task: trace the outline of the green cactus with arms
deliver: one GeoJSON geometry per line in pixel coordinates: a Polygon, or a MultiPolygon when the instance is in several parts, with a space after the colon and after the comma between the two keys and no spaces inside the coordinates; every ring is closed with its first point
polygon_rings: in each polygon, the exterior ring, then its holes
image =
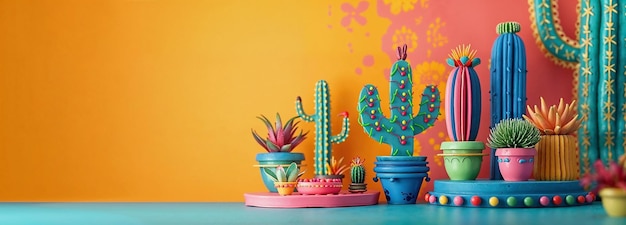
{"type": "Polygon", "coordinates": [[[580,168],[583,173],[593,172],[592,163],[599,159],[605,162],[616,161],[626,148],[626,53],[624,36],[626,36],[626,16],[623,11],[626,6],[626,0],[580,0],[578,40],[570,38],[564,34],[556,16],[558,11],[558,3],[554,0],[529,0],[532,23],[537,42],[551,60],[567,68],[576,69],[574,83],[578,84],[576,96],[578,103],[578,113],[583,121],[578,131],[578,144],[580,152],[580,168]]]}
{"type": "Polygon", "coordinates": [[[412,70],[410,64],[406,61],[406,44],[402,48],[398,47],[398,60],[393,64],[390,74],[390,106],[391,115],[389,118],[385,118],[381,110],[380,103],[380,99],[377,88],[370,84],[366,85],[361,91],[358,104],[359,122],[369,136],[381,143],[385,143],[391,145],[391,156],[413,156],[414,146],[414,137],[420,133],[433,126],[439,114],[440,106],[440,93],[436,86],[433,85],[427,86],[421,95],[418,114],[413,116],[412,70]]]}
{"type": "Polygon", "coordinates": [[[311,115],[308,115],[304,112],[301,99],[298,95],[296,102],[296,109],[297,113],[301,119],[307,122],[315,122],[315,155],[314,159],[315,175],[329,175],[327,165],[332,156],[332,143],[341,143],[347,139],[349,131],[349,122],[348,113],[344,112],[340,114],[343,118],[343,123],[341,132],[337,135],[331,136],[330,109],[330,97],[328,85],[325,80],[321,80],[316,83],[315,94],[315,113],[311,115]]]}

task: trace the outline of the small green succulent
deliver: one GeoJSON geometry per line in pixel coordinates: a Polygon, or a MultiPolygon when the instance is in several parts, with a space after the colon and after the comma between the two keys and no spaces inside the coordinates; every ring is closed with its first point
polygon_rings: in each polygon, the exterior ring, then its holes
{"type": "Polygon", "coordinates": [[[269,178],[275,182],[295,182],[298,178],[304,174],[304,170],[303,172],[299,172],[299,168],[295,162],[293,162],[288,166],[289,167],[285,170],[283,166],[279,165],[280,166],[276,167],[275,172],[271,169],[266,167],[264,168],[264,172],[269,178]]]}
{"type": "Polygon", "coordinates": [[[487,141],[487,145],[492,148],[532,148],[539,142],[541,133],[536,127],[526,120],[519,118],[509,118],[499,121],[494,127],[490,129],[490,133],[487,141]]]}

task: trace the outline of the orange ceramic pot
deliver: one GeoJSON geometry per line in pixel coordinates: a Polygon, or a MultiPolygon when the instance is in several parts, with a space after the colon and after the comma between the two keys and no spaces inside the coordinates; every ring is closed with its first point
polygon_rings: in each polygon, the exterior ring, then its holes
{"type": "Polygon", "coordinates": [[[290,195],[293,193],[296,186],[298,182],[274,182],[274,184],[279,194],[279,195],[284,196],[290,195]]]}

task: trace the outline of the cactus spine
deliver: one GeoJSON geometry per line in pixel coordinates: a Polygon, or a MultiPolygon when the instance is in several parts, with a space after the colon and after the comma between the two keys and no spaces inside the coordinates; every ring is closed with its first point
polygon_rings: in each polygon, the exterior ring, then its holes
{"type": "Polygon", "coordinates": [[[446,124],[449,137],[454,141],[474,141],[478,133],[480,123],[481,105],[481,91],[480,82],[477,73],[473,68],[480,64],[480,59],[474,57],[476,52],[470,50],[470,46],[463,46],[453,50],[450,56],[447,60],[447,64],[454,67],[448,78],[447,83],[445,96],[446,116],[446,124]]]}
{"type": "MultiPolygon", "coordinates": [[[[490,88],[491,110],[491,127],[493,127],[499,122],[504,119],[513,118],[521,118],[525,111],[527,97],[526,96],[526,75],[527,75],[525,46],[522,40],[516,33],[520,31],[520,25],[516,22],[505,22],[497,25],[497,32],[499,35],[496,39],[492,48],[490,77],[491,81],[490,88]]],[[[490,178],[500,180],[502,179],[497,162],[495,158],[495,148],[491,150],[490,178]]]]}
{"type": "Polygon", "coordinates": [[[352,183],[364,183],[365,175],[365,171],[363,166],[356,166],[351,168],[351,179],[352,183]]]}
{"type": "Polygon", "coordinates": [[[624,154],[626,134],[626,93],[624,89],[626,81],[626,43],[623,39],[626,35],[626,17],[622,11],[626,5],[626,0],[581,0],[579,15],[580,24],[577,41],[567,37],[562,31],[558,19],[552,15],[559,9],[556,1],[546,0],[529,1],[531,9],[531,18],[537,42],[550,59],[560,65],[573,69],[578,68],[575,72],[575,81],[577,88],[578,113],[583,120],[582,125],[578,130],[578,146],[580,150],[580,171],[584,173],[594,172],[592,165],[598,158],[606,162],[611,161],[616,161],[619,156],[624,154]]]}
{"type": "Polygon", "coordinates": [[[381,143],[385,143],[391,145],[391,156],[412,156],[414,148],[414,136],[433,126],[439,114],[440,102],[440,96],[438,88],[433,85],[426,87],[421,96],[419,104],[420,106],[417,115],[413,115],[412,69],[406,59],[407,55],[406,52],[407,48],[405,44],[402,48],[398,47],[398,60],[393,64],[390,74],[390,105],[391,117],[385,118],[380,107],[380,98],[377,88],[370,84],[366,85],[360,92],[358,108],[359,116],[359,122],[369,136],[381,143]]]}
{"type": "Polygon", "coordinates": [[[321,80],[316,83],[315,94],[315,113],[311,115],[307,115],[303,110],[301,98],[298,95],[296,102],[296,110],[299,117],[306,122],[315,122],[315,155],[314,159],[315,175],[328,175],[328,168],[325,166],[329,163],[332,156],[332,143],[341,143],[347,139],[349,131],[349,122],[348,113],[344,112],[341,114],[344,118],[341,132],[337,135],[333,136],[331,135],[330,112],[330,95],[328,85],[325,80],[321,80]]]}

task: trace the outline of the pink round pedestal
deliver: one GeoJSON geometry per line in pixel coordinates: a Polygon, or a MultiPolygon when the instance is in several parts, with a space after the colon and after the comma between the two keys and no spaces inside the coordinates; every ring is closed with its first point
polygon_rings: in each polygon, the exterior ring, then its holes
{"type": "Polygon", "coordinates": [[[244,196],[246,206],[266,207],[277,208],[294,208],[317,207],[335,207],[358,206],[374,205],[378,203],[379,196],[380,192],[376,191],[376,192],[352,193],[345,191],[343,191],[338,194],[318,195],[304,195],[297,193],[286,196],[281,196],[276,193],[262,192],[264,193],[245,193],[244,196]]]}

